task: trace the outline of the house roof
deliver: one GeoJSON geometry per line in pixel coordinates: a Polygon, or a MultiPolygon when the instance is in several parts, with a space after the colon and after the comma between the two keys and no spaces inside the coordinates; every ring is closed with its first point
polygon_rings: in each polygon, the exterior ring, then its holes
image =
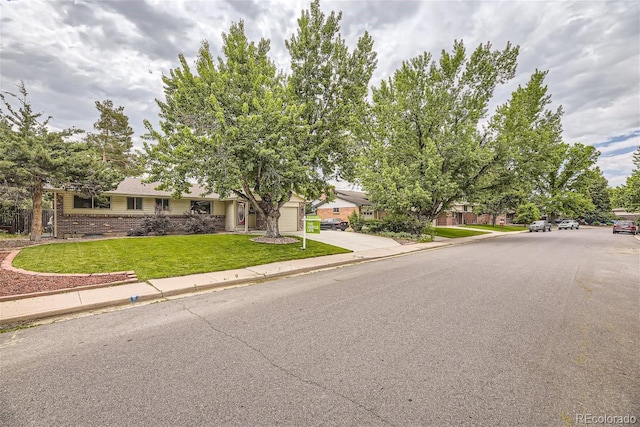
{"type": "MultiPolygon", "coordinates": [[[[144,183],[142,179],[138,178],[125,178],[117,187],[116,189],[104,192],[104,194],[109,195],[143,196],[170,198],[172,193],[169,191],[155,189],[161,184],[158,182],[148,183],[144,183]]],[[[183,197],[191,199],[219,199],[219,195],[215,193],[207,194],[206,189],[200,185],[192,184],[191,186],[190,193],[184,193],[183,197]]],[[[48,187],[47,190],[58,191],[62,191],[60,189],[48,187]]]]}
{"type": "MultiPolygon", "coordinates": [[[[369,201],[364,192],[345,190],[335,190],[334,195],[336,199],[340,199],[354,204],[359,207],[362,206],[372,205],[373,204],[369,201]]],[[[317,207],[323,204],[328,203],[325,199],[313,204],[317,207]]]]}
{"type": "MultiPolygon", "coordinates": [[[[156,189],[161,184],[158,182],[146,183],[140,178],[125,178],[114,190],[106,191],[102,194],[109,195],[131,196],[148,197],[154,197],[171,198],[173,192],[156,189]]],[[[191,184],[190,193],[183,193],[182,197],[188,199],[217,200],[232,200],[239,198],[233,193],[226,198],[222,199],[218,193],[207,193],[206,188],[197,184],[191,184]]],[[[297,194],[293,194],[290,201],[294,202],[299,201],[304,201],[303,197],[297,194]]],[[[52,188],[49,190],[58,191],[63,191],[59,189],[52,188]]]]}
{"type": "MultiPolygon", "coordinates": [[[[136,196],[147,196],[170,197],[172,193],[168,191],[156,189],[160,184],[159,182],[145,183],[139,178],[125,178],[118,186],[115,190],[105,192],[105,194],[114,194],[136,196]]],[[[191,186],[190,193],[184,193],[182,197],[194,198],[219,199],[219,195],[215,193],[208,194],[205,188],[197,184],[192,184],[191,186]]]]}
{"type": "Polygon", "coordinates": [[[355,204],[358,206],[366,205],[370,205],[372,204],[366,196],[365,192],[342,190],[335,190],[335,196],[355,204]]]}

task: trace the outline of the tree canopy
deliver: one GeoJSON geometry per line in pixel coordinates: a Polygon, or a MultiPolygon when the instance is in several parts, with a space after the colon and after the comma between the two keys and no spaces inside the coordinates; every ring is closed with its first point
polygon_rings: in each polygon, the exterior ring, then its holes
{"type": "Polygon", "coordinates": [[[639,145],[633,156],[634,167],[630,176],[626,179],[625,184],[617,187],[611,191],[611,203],[613,208],[624,208],[631,212],[635,212],[640,211],[640,147],[639,145]]]}
{"type": "Polygon", "coordinates": [[[541,208],[542,212],[547,214],[553,223],[559,215],[573,217],[581,217],[595,208],[591,199],[590,191],[594,180],[599,174],[595,167],[599,153],[593,146],[578,143],[571,145],[562,143],[556,146],[549,147],[548,154],[548,163],[546,168],[541,170],[534,191],[534,199],[541,208]]]}
{"type": "Polygon", "coordinates": [[[382,209],[408,213],[421,220],[429,221],[435,218],[454,201],[466,198],[473,193],[479,181],[503,162],[502,149],[495,144],[500,141],[492,137],[489,130],[480,131],[481,120],[486,119],[488,106],[496,87],[510,80],[515,73],[518,48],[509,44],[502,50],[493,50],[490,44],[481,45],[468,57],[462,41],[456,41],[451,52],[443,51],[438,62],[426,53],[404,62],[394,75],[374,89],[370,120],[361,130],[364,147],[360,172],[361,183],[372,201],[382,209]]]}
{"type": "Polygon", "coordinates": [[[292,55],[292,72],[290,76],[278,71],[268,56],[270,41],[263,39],[256,43],[247,39],[242,21],[232,25],[228,33],[223,34],[223,56],[214,61],[207,41],[203,42],[196,61],[195,71],[191,69],[183,55],[179,56],[181,66],[163,78],[165,89],[165,101],[157,100],[161,110],[160,131],[145,121],[148,132],[145,148],[151,179],[159,181],[178,196],[188,191],[191,181],[197,181],[209,191],[225,196],[232,194],[251,204],[259,215],[266,219],[268,237],[279,237],[278,220],[282,206],[290,200],[294,192],[310,198],[318,197],[326,186],[326,177],[340,175],[353,169],[353,144],[349,131],[355,110],[364,102],[375,59],[368,36],[363,37],[355,50],[350,54],[339,34],[339,15],[332,14],[327,18],[322,14],[317,1],[311,4],[311,11],[304,11],[299,21],[299,32],[286,44],[292,55]]]}

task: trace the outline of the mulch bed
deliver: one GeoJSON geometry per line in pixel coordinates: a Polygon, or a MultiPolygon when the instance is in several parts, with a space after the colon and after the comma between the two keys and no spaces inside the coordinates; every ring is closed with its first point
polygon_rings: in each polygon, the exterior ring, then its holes
{"type": "MultiPolygon", "coordinates": [[[[0,268],[0,297],[26,294],[40,292],[53,291],[70,288],[75,288],[85,286],[127,281],[131,277],[126,274],[116,274],[105,276],[75,276],[53,275],[49,276],[24,274],[0,268]]],[[[0,265],[9,252],[4,253],[0,252],[0,265]]]]}

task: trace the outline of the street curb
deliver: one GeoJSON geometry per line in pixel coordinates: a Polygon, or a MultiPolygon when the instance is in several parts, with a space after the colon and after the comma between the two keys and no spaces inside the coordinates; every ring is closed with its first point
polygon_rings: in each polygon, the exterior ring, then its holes
{"type": "Polygon", "coordinates": [[[357,252],[350,253],[354,257],[345,260],[331,261],[321,265],[297,268],[285,271],[262,274],[252,271],[262,266],[253,266],[242,269],[253,272],[256,276],[249,278],[242,278],[191,286],[164,291],[159,289],[150,282],[126,282],[118,284],[90,285],[92,287],[79,287],[39,294],[25,294],[0,301],[5,304],[13,302],[18,303],[23,300],[29,299],[33,301],[42,297],[61,297],[77,294],[80,304],[67,307],[53,309],[35,313],[24,314],[0,319],[1,330],[23,322],[42,320],[58,316],[132,304],[139,302],[160,301],[170,297],[193,294],[198,292],[211,291],[241,285],[250,285],[262,283],[268,280],[292,276],[384,259],[419,253],[451,246],[455,246],[526,232],[521,232],[499,232],[459,239],[452,239],[442,242],[432,242],[438,244],[424,247],[419,246],[412,250],[393,254],[373,256],[356,256],[357,252]],[[148,294],[142,295],[138,294],[111,298],[86,304],[82,302],[80,292],[86,293],[112,287],[116,288],[122,285],[144,285],[151,290],[148,294]]]}

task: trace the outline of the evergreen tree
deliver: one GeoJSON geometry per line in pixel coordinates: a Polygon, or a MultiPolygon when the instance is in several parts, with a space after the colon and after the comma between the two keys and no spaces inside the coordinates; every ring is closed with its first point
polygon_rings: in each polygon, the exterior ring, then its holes
{"type": "Polygon", "coordinates": [[[118,170],[125,176],[137,176],[141,174],[140,162],[137,155],[132,152],[133,142],[132,138],[134,131],[129,125],[128,117],[124,113],[124,108],[122,106],[115,108],[111,100],[106,100],[102,102],[95,101],[96,107],[100,114],[99,120],[94,125],[95,133],[89,133],[86,139],[90,146],[94,147],[100,155],[103,162],[111,164],[109,165],[118,170]]]}
{"type": "Polygon", "coordinates": [[[0,181],[6,185],[28,190],[31,196],[33,212],[33,220],[30,235],[31,240],[40,240],[42,232],[42,202],[46,186],[76,190],[88,195],[96,195],[103,191],[114,188],[122,177],[113,171],[105,167],[95,153],[86,143],[73,141],[68,138],[81,132],[75,129],[69,129],[58,132],[51,132],[47,126],[51,117],[41,120],[42,113],[34,113],[27,99],[27,90],[21,82],[18,95],[7,92],[0,94],[0,99],[3,105],[0,111],[0,181]],[[18,101],[17,109],[8,100],[18,101]]]}

